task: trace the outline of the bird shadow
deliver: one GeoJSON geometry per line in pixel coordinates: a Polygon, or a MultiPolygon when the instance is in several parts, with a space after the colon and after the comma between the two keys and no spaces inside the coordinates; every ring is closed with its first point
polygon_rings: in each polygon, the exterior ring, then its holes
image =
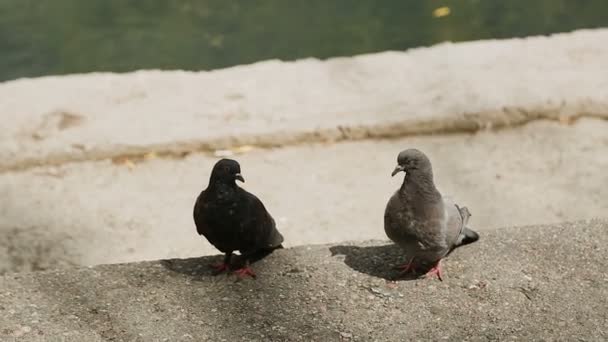
{"type": "MultiPolygon", "coordinates": [[[[245,262],[244,258],[240,255],[233,255],[231,262],[231,268],[230,272],[225,272],[218,274],[211,266],[212,264],[221,263],[224,259],[224,255],[215,255],[211,256],[207,256],[181,259],[169,259],[161,260],[160,264],[167,269],[173,272],[189,276],[195,280],[201,281],[206,277],[211,277],[228,276],[235,270],[243,266],[245,262]]],[[[270,255],[274,251],[263,251],[265,252],[257,253],[249,258],[251,266],[270,255]]]]}
{"type": "Polygon", "coordinates": [[[347,266],[354,270],[371,276],[393,281],[401,281],[414,280],[420,278],[420,274],[414,274],[400,275],[400,272],[394,267],[404,263],[403,253],[399,247],[392,244],[379,246],[368,246],[364,247],[349,245],[339,245],[330,247],[331,256],[341,255],[345,256],[344,261],[347,266]]]}

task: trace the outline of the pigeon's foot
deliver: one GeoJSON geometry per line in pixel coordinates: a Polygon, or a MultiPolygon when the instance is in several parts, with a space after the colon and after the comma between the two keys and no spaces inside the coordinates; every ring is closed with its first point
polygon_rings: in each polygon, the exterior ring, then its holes
{"type": "Polygon", "coordinates": [[[253,278],[256,278],[256,275],[254,271],[248,266],[245,266],[241,268],[234,271],[234,272],[237,276],[239,279],[243,279],[249,276],[253,278]]]}
{"type": "Polygon", "coordinates": [[[427,277],[428,277],[435,275],[441,282],[442,280],[442,271],[440,262],[436,262],[438,263],[434,266],[426,273],[427,277]]]}
{"type": "Polygon", "coordinates": [[[214,264],[211,264],[210,267],[214,270],[212,274],[217,275],[224,272],[229,270],[230,268],[230,262],[232,254],[232,252],[229,252],[225,254],[225,256],[223,262],[214,264]]]}
{"type": "Polygon", "coordinates": [[[400,270],[400,275],[402,276],[408,274],[412,272],[415,272],[414,264],[413,263],[413,259],[408,262],[401,265],[395,266],[394,269],[400,270]]]}
{"type": "Polygon", "coordinates": [[[209,267],[213,269],[213,274],[216,275],[217,275],[229,270],[230,266],[228,263],[220,262],[222,263],[218,263],[209,265],[209,267]]]}

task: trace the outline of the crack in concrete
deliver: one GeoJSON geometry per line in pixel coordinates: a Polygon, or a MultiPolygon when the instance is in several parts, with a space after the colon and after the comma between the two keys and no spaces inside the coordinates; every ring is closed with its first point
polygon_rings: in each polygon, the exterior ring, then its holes
{"type": "Polygon", "coordinates": [[[591,118],[608,120],[608,112],[583,112],[564,114],[563,105],[553,110],[528,110],[521,108],[503,108],[497,111],[477,113],[466,113],[455,119],[451,117],[438,117],[431,120],[407,120],[369,125],[342,125],[330,128],[322,128],[311,131],[300,131],[274,132],[189,141],[180,141],[167,144],[151,144],[144,146],[111,146],[91,149],[84,151],[52,152],[41,158],[24,158],[16,161],[0,162],[0,173],[19,171],[48,166],[58,166],[69,163],[91,162],[105,160],[120,160],[143,161],[152,153],[158,158],[171,159],[181,159],[192,153],[212,153],[219,150],[224,150],[246,145],[261,149],[293,146],[317,143],[334,143],[375,139],[395,139],[410,136],[473,133],[484,130],[494,130],[515,128],[540,120],[556,121],[569,125],[582,118],[591,118]]]}

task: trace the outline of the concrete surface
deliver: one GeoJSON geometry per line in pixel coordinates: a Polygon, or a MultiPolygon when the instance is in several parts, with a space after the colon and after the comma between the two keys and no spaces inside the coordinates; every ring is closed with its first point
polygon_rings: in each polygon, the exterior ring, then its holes
{"type": "Polygon", "coordinates": [[[0,171],[68,161],[96,160],[131,154],[157,153],[175,155],[196,150],[211,150],[246,144],[268,146],[374,137],[391,137],[432,132],[471,131],[488,126],[510,126],[541,118],[560,120],[581,116],[608,117],[608,35],[608,29],[597,29],[544,37],[445,44],[402,52],[388,52],[322,61],[309,59],[293,62],[268,61],[209,72],[157,71],[141,71],[125,74],[94,74],[26,79],[0,83],[0,114],[5,125],[0,132],[0,171]]]}
{"type": "Polygon", "coordinates": [[[608,221],[594,220],[548,226],[507,228],[485,232],[478,243],[459,249],[444,261],[445,279],[442,283],[434,278],[391,282],[394,272],[389,268],[401,261],[398,248],[383,242],[300,247],[280,251],[253,265],[259,277],[236,282],[233,276],[211,276],[206,264],[221,257],[181,259],[9,275],[0,278],[0,340],[5,341],[407,341],[411,340],[482,341],[600,341],[608,339],[608,277],[605,271],[608,266],[608,221]]]}
{"type": "MultiPolygon", "coordinates": [[[[390,178],[398,152],[408,147],[417,147],[428,153],[434,164],[437,184],[442,192],[469,207],[472,213],[471,225],[481,231],[504,226],[554,222],[608,216],[608,185],[608,155],[608,122],[594,119],[582,119],[571,126],[550,122],[536,122],[517,129],[456,135],[413,137],[403,139],[302,146],[265,150],[254,150],[238,155],[246,182],[243,186],[259,195],[276,219],[288,246],[323,243],[334,243],[347,240],[384,239],[383,212],[388,198],[399,187],[402,177],[390,178]]],[[[217,158],[200,153],[178,160],[158,158],[133,163],[89,162],[0,174],[0,196],[5,200],[0,209],[0,230],[7,239],[0,239],[0,272],[48,269],[70,265],[84,265],[215,254],[215,248],[196,234],[191,213],[195,197],[207,184],[210,171],[217,158]]]]}

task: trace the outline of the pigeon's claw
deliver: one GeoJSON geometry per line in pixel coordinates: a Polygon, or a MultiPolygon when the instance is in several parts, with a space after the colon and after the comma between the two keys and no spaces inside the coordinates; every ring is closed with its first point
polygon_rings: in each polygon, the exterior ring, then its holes
{"type": "Polygon", "coordinates": [[[246,267],[243,267],[234,271],[234,272],[237,276],[239,279],[243,279],[249,276],[253,278],[256,278],[256,274],[255,273],[249,266],[244,266],[246,267]]]}
{"type": "Polygon", "coordinates": [[[224,272],[229,270],[230,266],[228,263],[222,262],[220,263],[218,263],[209,265],[213,270],[213,274],[216,275],[217,275],[224,272]]]}
{"type": "Polygon", "coordinates": [[[400,270],[400,275],[405,275],[411,272],[415,272],[415,268],[414,266],[413,259],[412,259],[408,262],[394,267],[395,269],[400,270]]]}
{"type": "Polygon", "coordinates": [[[440,262],[436,262],[438,263],[434,266],[426,273],[427,277],[428,277],[435,275],[441,282],[442,280],[442,270],[440,262]]]}

